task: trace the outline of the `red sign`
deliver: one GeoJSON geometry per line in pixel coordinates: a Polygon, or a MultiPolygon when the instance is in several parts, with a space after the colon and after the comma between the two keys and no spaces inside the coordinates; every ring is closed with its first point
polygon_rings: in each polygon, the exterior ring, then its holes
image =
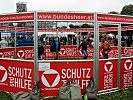
{"type": "Polygon", "coordinates": [[[94,20],[94,16],[93,15],[95,14],[91,13],[87,14],[89,13],[71,13],[61,12],[63,13],[59,12],[55,13],[57,12],[39,12],[38,15],[38,19],[41,20],[72,20],[85,21],[89,21],[89,20],[93,21],[94,20]]]}
{"type": "Polygon", "coordinates": [[[73,80],[79,84],[80,84],[80,86],[82,90],[82,94],[86,93],[85,92],[86,86],[88,83],[90,79],[90,76],[93,76],[93,61],[89,61],[88,63],[88,61],[76,62],[69,62],[65,61],[67,62],[57,62],[43,63],[39,63],[39,77],[41,81],[40,85],[41,89],[41,94],[44,96],[58,96],[58,91],[61,86],[68,80],[70,79],[73,80]]]}
{"type": "Polygon", "coordinates": [[[0,58],[14,58],[15,52],[15,48],[0,48],[0,58]]]}
{"type": "Polygon", "coordinates": [[[122,48],[122,54],[129,56],[133,56],[133,47],[126,47],[122,48]]]}
{"type": "Polygon", "coordinates": [[[19,47],[21,48],[17,48],[16,51],[17,53],[16,54],[17,58],[21,59],[30,60],[34,59],[34,48],[32,47],[25,47],[27,48],[23,47],[19,47]]]}
{"type": "Polygon", "coordinates": [[[99,91],[104,90],[115,88],[117,87],[117,76],[118,64],[118,60],[116,59],[114,60],[103,60],[99,62],[99,74],[98,81],[99,91]]]}
{"type": "MultiPolygon", "coordinates": [[[[0,30],[16,31],[19,32],[34,32],[34,28],[30,28],[20,27],[6,26],[0,26],[0,30]]],[[[58,32],[94,32],[94,29],[92,28],[60,28],[59,27],[58,32]]],[[[99,32],[113,32],[114,30],[114,32],[118,31],[118,27],[107,27],[103,28],[99,28],[99,32]]],[[[55,28],[38,28],[38,32],[57,32],[57,29],[55,28]]],[[[128,25],[130,26],[124,26],[122,27],[122,31],[133,30],[133,25],[128,25]]]]}
{"type": "MultiPolygon", "coordinates": [[[[78,50],[76,45],[67,45],[65,46],[61,46],[61,50],[59,52],[59,59],[68,58],[82,58],[83,56],[82,52],[80,51],[82,50],[78,50]]],[[[31,45],[31,47],[17,47],[16,50],[16,58],[21,59],[29,60],[33,60],[34,58],[34,49],[31,45]]],[[[15,48],[0,48],[0,58],[14,58],[15,56],[15,48]]],[[[54,57],[52,52],[50,52],[50,46],[45,46],[44,48],[45,52],[43,56],[44,59],[53,59],[53,57],[54,57]]],[[[121,50],[121,54],[127,55],[128,56],[132,56],[133,54],[133,48],[131,47],[122,47],[121,50]]],[[[118,58],[118,47],[114,46],[111,46],[111,51],[109,53],[109,58],[118,58]]],[[[87,53],[88,51],[88,58],[90,59],[94,58],[94,48],[92,48],[88,46],[87,53]]],[[[99,53],[99,57],[101,58],[103,57],[100,51],[99,53]]]]}
{"type": "Polygon", "coordinates": [[[9,92],[27,91],[28,92],[31,90],[34,84],[34,67],[33,62],[27,62],[16,60],[17,61],[13,60],[0,60],[1,64],[0,62],[0,90],[6,91],[9,92]]]}
{"type": "Polygon", "coordinates": [[[112,15],[102,14],[98,14],[98,20],[97,18],[98,21],[107,22],[118,22],[129,23],[133,23],[133,17],[132,16],[128,17],[130,16],[122,16],[112,15]]]}
{"type": "Polygon", "coordinates": [[[4,15],[0,15],[0,22],[10,22],[23,21],[27,21],[34,20],[34,13],[20,13],[16,14],[10,14],[4,15]]]}
{"type": "MultiPolygon", "coordinates": [[[[38,20],[46,20],[44,21],[51,20],[56,20],[60,21],[62,20],[77,21],[94,21],[94,13],[74,13],[58,12],[38,12],[38,20]]],[[[0,15],[0,22],[9,22],[24,21],[33,21],[34,19],[34,13],[18,13],[14,14],[10,14],[4,15],[0,15]]],[[[129,23],[133,23],[133,17],[131,16],[124,16],[112,15],[102,14],[98,14],[98,21],[107,22],[116,22],[129,23]]]]}
{"type": "Polygon", "coordinates": [[[133,58],[126,58],[121,60],[121,65],[120,78],[120,86],[123,90],[123,88],[128,88],[133,86],[133,58]]]}

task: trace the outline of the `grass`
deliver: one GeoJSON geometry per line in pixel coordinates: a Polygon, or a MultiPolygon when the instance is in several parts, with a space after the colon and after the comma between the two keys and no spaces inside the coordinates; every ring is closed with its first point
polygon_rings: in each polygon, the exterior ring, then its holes
{"type": "MultiPolygon", "coordinates": [[[[133,100],[133,88],[130,89],[122,90],[116,92],[105,94],[100,95],[98,96],[98,100],[133,100]]],[[[11,95],[7,93],[3,92],[0,92],[0,100],[12,100],[11,97],[11,95]]],[[[41,100],[58,100],[58,98],[56,97],[52,98],[46,98],[41,100]]]]}
{"type": "Polygon", "coordinates": [[[115,92],[102,95],[101,94],[98,98],[100,99],[98,100],[133,100],[133,88],[130,89],[122,90],[115,92]]]}
{"type": "Polygon", "coordinates": [[[12,100],[11,96],[12,95],[5,92],[0,91],[0,100],[12,100]]]}

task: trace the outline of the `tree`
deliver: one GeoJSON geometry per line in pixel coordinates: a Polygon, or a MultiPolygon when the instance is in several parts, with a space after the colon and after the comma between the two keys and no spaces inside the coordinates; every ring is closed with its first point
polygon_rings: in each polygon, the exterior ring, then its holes
{"type": "Polygon", "coordinates": [[[125,5],[122,9],[121,14],[124,15],[132,15],[133,17],[133,5],[131,4],[127,5],[125,5]]]}
{"type": "Polygon", "coordinates": [[[108,12],[108,14],[118,14],[120,13],[115,11],[112,11],[108,12]]]}
{"type": "Polygon", "coordinates": [[[72,24],[69,25],[70,28],[74,28],[74,25],[72,24]]]}
{"type": "Polygon", "coordinates": [[[81,28],[79,27],[81,26],[77,25],[70,24],[69,27],[72,28],[81,28]]]}
{"type": "MultiPolygon", "coordinates": [[[[88,24],[84,24],[80,27],[83,28],[92,28],[92,26],[88,24]]],[[[87,32],[82,32],[81,35],[87,35],[89,33],[87,32]]]]}
{"type": "Polygon", "coordinates": [[[67,28],[67,26],[61,26],[61,28],[67,28]]]}

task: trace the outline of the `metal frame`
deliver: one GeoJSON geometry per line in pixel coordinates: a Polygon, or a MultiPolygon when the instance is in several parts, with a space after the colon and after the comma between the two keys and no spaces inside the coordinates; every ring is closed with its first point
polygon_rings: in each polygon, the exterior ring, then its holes
{"type": "Polygon", "coordinates": [[[118,75],[117,73],[118,77],[117,75],[118,81],[117,86],[118,84],[118,89],[120,89],[120,75],[121,61],[121,22],[118,26],[118,75]]]}
{"type": "MultiPolygon", "coordinates": [[[[99,64],[99,60],[100,62],[99,57],[99,24],[107,24],[111,25],[115,24],[113,25],[118,25],[118,75],[117,73],[118,82],[117,80],[118,89],[120,89],[120,69],[121,65],[120,67],[121,63],[121,30],[122,30],[121,26],[122,22],[121,23],[119,22],[106,22],[98,21],[98,14],[100,13],[91,13],[94,14],[94,20],[88,20],[88,22],[93,22],[94,24],[94,42],[95,40],[94,45],[94,68],[93,73],[95,80],[97,89],[98,87],[98,80],[99,64]]],[[[38,41],[37,37],[38,31],[38,13],[40,12],[34,11],[34,21],[33,19],[34,23],[34,78],[35,83],[39,81],[38,72],[38,61],[39,63],[38,56],[38,41]]],[[[15,29],[15,50],[16,48],[16,27],[15,29]]],[[[63,21],[61,20],[55,20],[56,24],[59,21],[63,21]]],[[[16,49],[15,51],[15,58],[16,56],[16,49]]],[[[125,23],[128,24],[133,24],[133,23],[125,23]]],[[[26,19],[25,21],[22,21],[22,22],[25,22],[26,21],[27,23],[26,19]]],[[[57,35],[58,33],[58,28],[57,30],[57,35]]],[[[56,61],[57,63],[57,60],[55,60],[52,62],[56,61]]],[[[16,21],[12,21],[11,22],[16,22],[16,21]]],[[[70,12],[68,13],[72,13],[74,12],[70,12]]],[[[66,21],[70,21],[72,20],[68,20],[66,21]]],[[[74,20],[74,22],[76,21],[78,20],[74,20]]],[[[107,90],[105,91],[109,91],[111,90],[107,90]]],[[[21,22],[21,21],[18,21],[17,22],[20,22],[21,22]]],[[[11,21],[7,21],[8,22],[10,22],[11,21]]],[[[2,22],[0,22],[0,23],[4,23],[2,22]]],[[[22,14],[24,13],[19,13],[22,14]]],[[[48,20],[51,21],[53,20],[48,20]]],[[[29,13],[31,13],[30,11],[29,13]]],[[[18,14],[17,12],[16,14],[18,14]]],[[[27,14],[26,12],[25,14],[27,14]]],[[[5,15],[4,13],[3,15],[5,15]]],[[[129,17],[132,17],[133,18],[132,16],[129,17]]],[[[31,21],[30,19],[29,21],[31,21]]],[[[88,61],[87,59],[86,61],[88,61]]],[[[86,23],[86,20],[85,21],[86,23]]]]}
{"type": "Polygon", "coordinates": [[[121,60],[121,34],[122,28],[121,27],[121,23],[106,22],[98,22],[97,19],[97,13],[94,13],[94,42],[95,40],[94,45],[94,71],[93,71],[96,84],[97,88],[98,88],[98,79],[99,65],[99,60],[100,62],[99,57],[99,24],[104,24],[113,25],[117,25],[118,27],[118,64],[117,79],[118,77],[117,86],[119,87],[112,89],[105,90],[103,91],[99,91],[100,94],[104,92],[107,93],[113,92],[114,91],[118,91],[120,88],[120,74],[121,60]]]}
{"type": "Polygon", "coordinates": [[[39,81],[38,72],[38,41],[37,37],[38,31],[38,14],[35,10],[34,15],[34,79],[35,83],[39,81]]]}
{"type": "MultiPolygon", "coordinates": [[[[99,58],[99,24],[105,24],[114,25],[118,25],[118,74],[117,78],[118,76],[118,80],[117,82],[118,88],[107,90],[103,91],[106,92],[111,92],[109,91],[120,89],[120,69],[121,55],[120,57],[121,51],[121,23],[107,22],[102,22],[98,21],[98,13],[94,13],[94,42],[95,40],[94,45],[94,68],[93,73],[96,84],[97,89],[98,87],[98,82],[99,62],[100,61],[99,58]]],[[[38,16],[38,12],[35,11],[34,14],[34,67],[35,71],[34,74],[35,82],[39,81],[38,80],[38,58],[37,60],[38,56],[37,57],[38,53],[37,51],[38,51],[37,47],[38,48],[37,44],[38,40],[37,42],[38,27],[38,23],[37,25],[38,21],[37,16],[38,16]]],[[[57,30],[57,36],[58,34],[58,28],[57,30]]],[[[58,60],[53,60],[56,61],[58,60]]]]}
{"type": "Polygon", "coordinates": [[[16,31],[16,26],[15,28],[15,32],[14,30],[15,35],[15,39],[14,39],[15,41],[14,48],[15,46],[14,50],[15,48],[14,54],[15,54],[14,58],[16,58],[16,49],[17,45],[16,41],[17,43],[16,31]]]}
{"type": "Polygon", "coordinates": [[[97,19],[97,13],[94,13],[94,42],[95,40],[94,45],[94,69],[93,73],[96,85],[97,89],[98,87],[98,79],[99,65],[99,27],[97,19]]]}

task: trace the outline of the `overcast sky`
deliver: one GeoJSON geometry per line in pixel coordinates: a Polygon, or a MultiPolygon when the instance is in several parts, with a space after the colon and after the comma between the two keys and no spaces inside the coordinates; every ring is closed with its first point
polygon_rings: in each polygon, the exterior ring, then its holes
{"type": "Polygon", "coordinates": [[[133,0],[0,0],[1,1],[0,6],[0,13],[9,13],[16,12],[16,3],[19,2],[27,2],[27,5],[28,11],[42,10],[45,11],[81,11],[85,12],[83,11],[92,12],[100,12],[107,13],[111,11],[115,11],[119,12],[121,11],[123,6],[131,4],[133,4],[133,0]]]}

